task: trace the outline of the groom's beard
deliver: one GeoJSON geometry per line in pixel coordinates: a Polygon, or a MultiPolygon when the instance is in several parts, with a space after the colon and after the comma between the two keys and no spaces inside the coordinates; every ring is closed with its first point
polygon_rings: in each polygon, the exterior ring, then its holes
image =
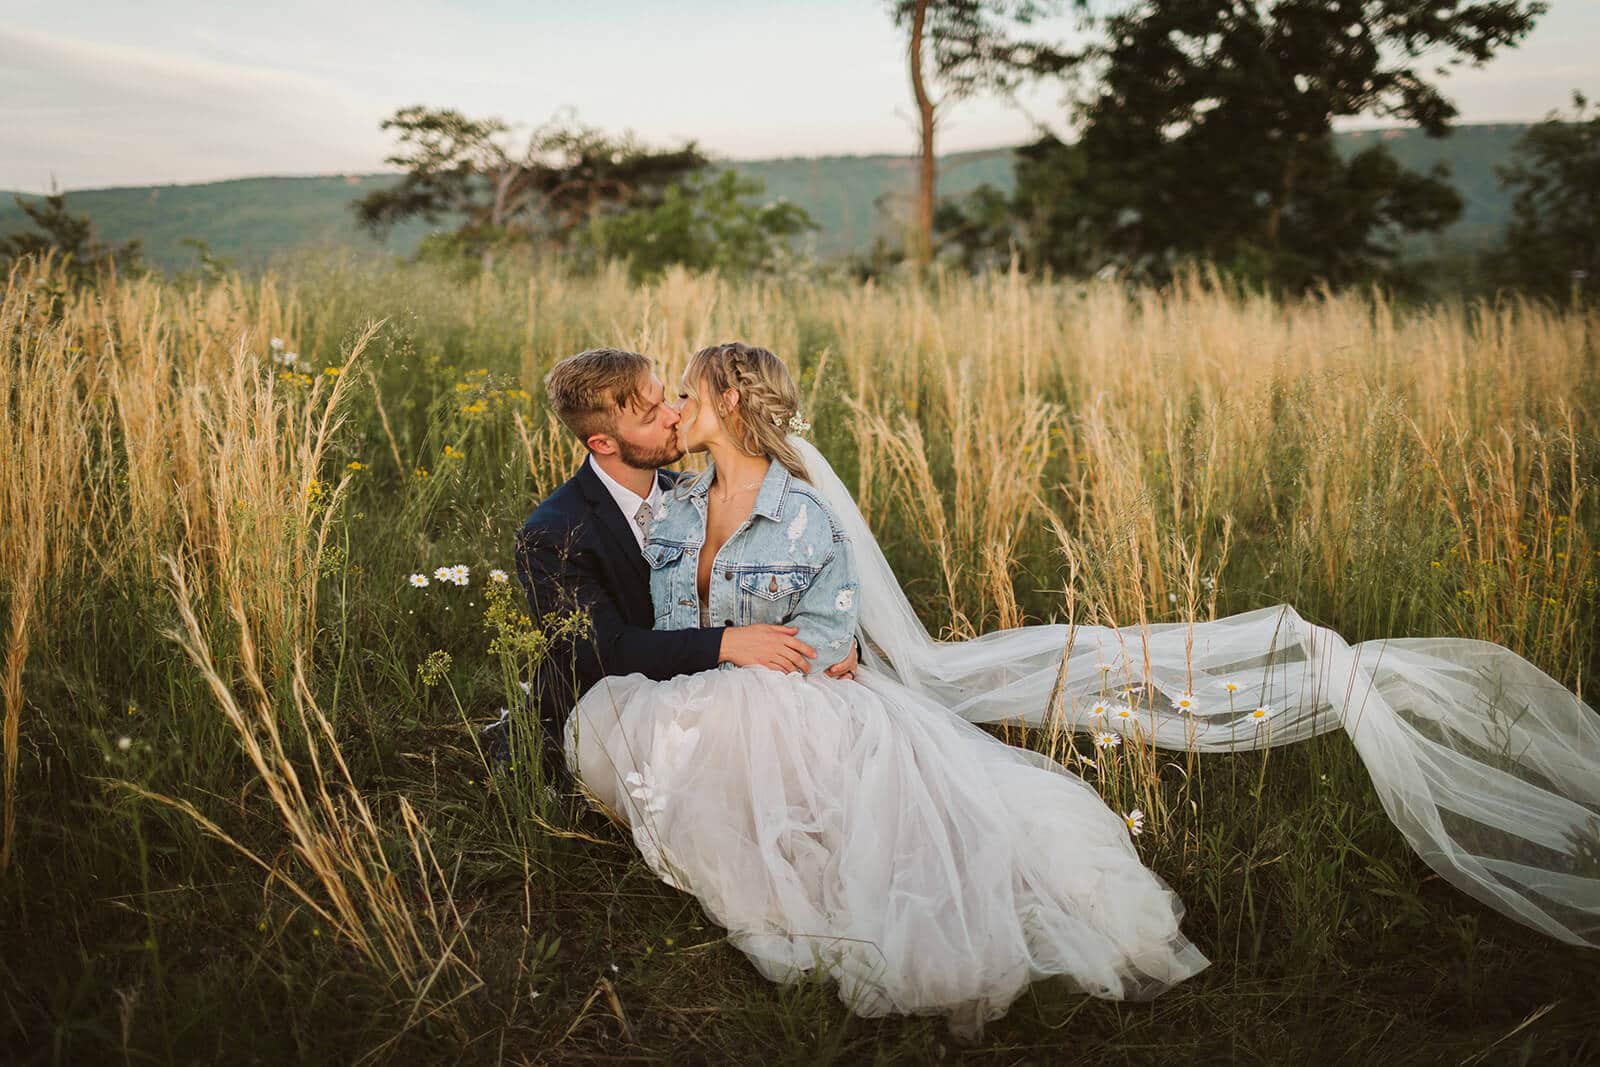
{"type": "Polygon", "coordinates": [[[635,448],[619,437],[613,439],[617,442],[619,456],[625,464],[636,469],[654,469],[667,466],[683,459],[684,451],[674,443],[657,449],[647,449],[635,448]]]}

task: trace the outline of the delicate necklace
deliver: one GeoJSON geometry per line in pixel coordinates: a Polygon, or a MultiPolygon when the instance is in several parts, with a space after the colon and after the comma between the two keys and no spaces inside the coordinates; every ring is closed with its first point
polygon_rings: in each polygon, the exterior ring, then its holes
{"type": "Polygon", "coordinates": [[[736,496],[755,488],[759,487],[765,479],[764,476],[746,485],[732,489],[725,493],[716,498],[720,504],[725,504],[736,496]]]}

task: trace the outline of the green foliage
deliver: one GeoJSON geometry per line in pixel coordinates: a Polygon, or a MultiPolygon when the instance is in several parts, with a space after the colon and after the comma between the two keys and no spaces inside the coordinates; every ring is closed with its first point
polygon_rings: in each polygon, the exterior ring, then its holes
{"type": "MultiPolygon", "coordinates": [[[[984,91],[1011,92],[1028,79],[1058,74],[1070,67],[1076,57],[1060,41],[1029,35],[1037,23],[1058,14],[1066,5],[1065,0],[893,0],[890,6],[895,23],[903,29],[910,26],[919,7],[925,8],[925,33],[935,75],[949,98],[960,98],[984,91]]],[[[1070,6],[1080,10],[1088,8],[1088,0],[1072,0],[1070,6]]]]}
{"type": "Polygon", "coordinates": [[[506,139],[511,127],[497,118],[473,119],[454,109],[401,108],[381,126],[396,133],[402,148],[385,161],[405,171],[398,184],[366,194],[351,205],[362,225],[376,232],[414,217],[436,224],[448,219],[460,220],[453,240],[435,242],[425,250],[433,256],[452,252],[489,259],[497,246],[534,242],[563,245],[579,226],[607,212],[658,203],[669,185],[704,167],[707,161],[692,144],[671,152],[648,149],[629,136],[613,138],[593,128],[556,121],[534,131],[518,151],[506,139]]]}
{"type": "Polygon", "coordinates": [[[1553,296],[1592,295],[1600,283],[1600,108],[1592,107],[1581,94],[1574,93],[1571,117],[1554,112],[1527,132],[1518,143],[1519,158],[1500,172],[1505,187],[1516,190],[1512,219],[1506,230],[1504,248],[1493,258],[1494,266],[1501,281],[1553,296]]]}
{"type": "Polygon", "coordinates": [[[715,269],[735,276],[775,269],[792,253],[792,239],[818,227],[803,209],[785,199],[752,202],[765,191],[761,181],[742,177],[736,171],[724,170],[714,178],[667,187],[659,203],[592,220],[583,234],[584,244],[599,258],[627,258],[635,278],[651,278],[670,266],[681,265],[697,270],[715,269]]]}
{"type": "Polygon", "coordinates": [[[934,220],[936,254],[953,259],[962,269],[970,272],[1005,267],[1015,243],[1011,199],[995,186],[985,183],[959,199],[945,199],[936,210],[934,220]]]}
{"type": "Polygon", "coordinates": [[[87,214],[75,215],[68,210],[65,193],[53,193],[43,198],[43,204],[32,203],[19,196],[14,197],[18,206],[39,232],[22,230],[0,238],[0,271],[4,271],[22,257],[52,255],[65,259],[68,276],[76,286],[92,283],[99,274],[107,270],[138,271],[141,267],[140,243],[135,239],[115,248],[94,240],[94,229],[87,214]]]}
{"type": "Polygon", "coordinates": [[[1382,274],[1398,254],[1397,234],[1440,229],[1455,219],[1461,205],[1439,169],[1425,176],[1408,172],[1377,146],[1343,159],[1334,146],[1332,123],[1337,117],[1367,115],[1412,121],[1434,136],[1445,133],[1456,110],[1416,67],[1425,50],[1448,63],[1482,60],[1523,37],[1544,5],[1506,0],[1441,5],[1420,0],[1380,0],[1331,7],[1320,0],[1218,5],[1187,0],[1148,0],[1106,21],[1106,41],[1091,52],[1103,75],[1086,106],[1080,159],[1045,144],[1036,147],[1035,162],[1063,164],[1067,174],[1030,188],[1019,181],[1019,216],[1047,224],[1029,242],[1041,262],[1061,270],[1081,269],[1088,253],[1131,275],[1167,279],[1182,262],[1205,258],[1249,276],[1294,288],[1364,281],[1382,274]]]}

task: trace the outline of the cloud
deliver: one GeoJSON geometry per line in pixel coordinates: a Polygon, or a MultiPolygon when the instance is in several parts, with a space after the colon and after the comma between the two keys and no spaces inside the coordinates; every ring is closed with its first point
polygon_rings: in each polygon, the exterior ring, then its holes
{"type": "Polygon", "coordinates": [[[198,181],[283,172],[373,170],[380,165],[388,143],[377,127],[385,108],[325,79],[263,66],[221,62],[150,49],[93,43],[38,31],[0,28],[0,187],[40,192],[54,179],[65,189],[106,185],[198,181]]]}

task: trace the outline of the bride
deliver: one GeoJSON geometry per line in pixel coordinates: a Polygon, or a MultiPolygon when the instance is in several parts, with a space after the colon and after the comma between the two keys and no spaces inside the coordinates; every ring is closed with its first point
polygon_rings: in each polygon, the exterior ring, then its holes
{"type": "Polygon", "coordinates": [[[792,624],[820,656],[813,674],[730,668],[654,682],[639,674],[607,679],[584,696],[568,721],[568,760],[589,791],[628,823],[646,861],[663,880],[692,893],[764,975],[783,981],[820,967],[837,980],[840,996],[857,1014],[943,1013],[957,1031],[971,1032],[998,1015],[1036,978],[1065,974],[1091,994],[1121,998],[1151,995],[1199,971],[1208,962],[1178,931],[1182,904],[1135,853],[1125,822],[1082,779],[1042,756],[1005,745],[885,671],[864,666],[855,680],[828,678],[821,669],[849,655],[863,601],[878,592],[860,581],[839,502],[817,488],[826,465],[815,449],[783,431],[795,417],[799,393],[784,365],[767,350],[734,344],[701,350],[684,373],[681,444],[712,456],[706,471],[664,502],[644,544],[658,629],[767,622],[792,624]]]}
{"type": "Polygon", "coordinates": [[[731,343],[697,352],[683,375],[680,444],[712,461],[665,502],[645,541],[657,629],[788,622],[820,656],[811,675],[729,667],[657,682],[638,675],[608,678],[584,695],[566,724],[567,761],[592,795],[629,826],[645,860],[661,879],[694,895],[764,975],[782,982],[820,969],[837,980],[840,996],[857,1014],[946,1014],[954,1030],[973,1034],[1038,978],[1060,974],[1085,991],[1106,998],[1152,997],[1208,964],[1180,931],[1181,901],[1135,854],[1126,823],[1082,779],[1043,755],[1005,745],[971,724],[1005,719],[1107,733],[1162,747],[1214,751],[1277,745],[1341,727],[1349,733],[1386,811],[1426,862],[1456,886],[1521,922],[1573,944],[1600,945],[1600,724],[1592,710],[1541,671],[1503,647],[1459,638],[1350,644],[1279,606],[1214,621],[1127,628],[1028,626],[961,642],[934,642],[920,624],[847,490],[815,448],[784,430],[799,427],[797,389],[783,364],[767,350],[731,343]],[[820,669],[847,656],[856,632],[866,637],[855,680],[826,678],[820,669]],[[1103,695],[1113,686],[1129,696],[1108,716],[1103,695]]]}

